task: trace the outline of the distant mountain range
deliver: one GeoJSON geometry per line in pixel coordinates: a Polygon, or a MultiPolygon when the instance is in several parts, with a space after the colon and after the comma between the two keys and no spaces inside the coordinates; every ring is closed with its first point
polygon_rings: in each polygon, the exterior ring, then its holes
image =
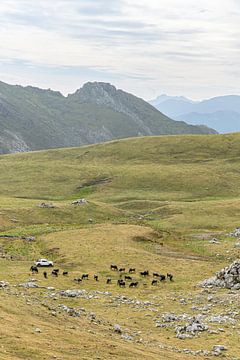
{"type": "Polygon", "coordinates": [[[24,87],[17,85],[9,85],[0,81],[0,153],[18,152],[52,148],[76,146],[106,141],[114,139],[147,135],[184,134],[204,134],[215,133],[215,131],[204,126],[193,126],[181,121],[175,121],[164,115],[148,103],[143,100],[121,90],[117,90],[112,84],[97,82],[87,83],[80,89],[66,97],[59,92],[41,89],[30,86],[24,87]]]}
{"type": "Polygon", "coordinates": [[[185,121],[191,124],[200,124],[212,127],[221,133],[234,132],[240,131],[240,96],[236,95],[223,96],[215,97],[210,99],[197,102],[193,101],[181,96],[174,96],[162,95],[149,102],[160,111],[176,120],[185,121]]]}

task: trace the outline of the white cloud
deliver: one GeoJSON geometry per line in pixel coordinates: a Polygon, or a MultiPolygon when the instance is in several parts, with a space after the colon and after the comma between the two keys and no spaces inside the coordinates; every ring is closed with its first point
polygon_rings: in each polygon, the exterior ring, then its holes
{"type": "MultiPolygon", "coordinates": [[[[239,87],[238,67],[240,51],[238,26],[240,18],[240,7],[238,1],[230,0],[198,0],[160,0],[120,0],[116,2],[109,0],[55,0],[51,2],[43,0],[35,2],[28,0],[1,0],[0,7],[0,52],[2,60],[13,60],[12,71],[9,76],[11,83],[14,71],[19,80],[19,65],[17,72],[15,62],[20,60],[24,68],[22,82],[34,82],[40,86],[47,83],[55,89],[62,82],[61,91],[72,91],[65,67],[72,67],[75,71],[74,85],[79,86],[78,82],[97,79],[109,81],[127,90],[148,98],[154,96],[162,91],[174,94],[182,94],[198,98],[220,94],[235,92],[239,87]],[[48,71],[43,83],[37,73],[39,67],[57,67],[61,69],[57,77],[48,71]],[[26,63],[32,64],[36,70],[30,72],[26,63]],[[88,69],[84,76],[83,67],[88,69]],[[78,69],[82,69],[77,79],[78,69]]],[[[7,81],[8,75],[4,72],[4,80],[7,81]]]]}

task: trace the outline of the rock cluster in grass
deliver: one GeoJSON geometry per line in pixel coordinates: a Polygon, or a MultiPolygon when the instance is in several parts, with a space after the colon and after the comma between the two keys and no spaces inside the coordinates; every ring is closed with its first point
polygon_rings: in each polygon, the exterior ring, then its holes
{"type": "Polygon", "coordinates": [[[212,244],[218,244],[221,242],[216,238],[211,238],[213,239],[209,240],[209,243],[212,244]]]}
{"type": "Polygon", "coordinates": [[[176,329],[176,337],[180,339],[192,338],[193,337],[200,332],[208,330],[208,326],[200,321],[202,320],[200,318],[199,320],[196,316],[195,318],[192,318],[190,322],[182,326],[177,326],[176,329]]]}
{"type": "Polygon", "coordinates": [[[43,208],[55,208],[55,206],[53,204],[49,203],[42,202],[42,203],[38,205],[38,207],[43,208]]]}
{"type": "Polygon", "coordinates": [[[216,274],[214,277],[207,279],[204,280],[201,284],[202,287],[218,287],[236,290],[240,290],[240,260],[237,260],[229,266],[222,269],[218,272],[216,274]]]}
{"type": "Polygon", "coordinates": [[[229,234],[230,237],[240,237],[240,227],[237,227],[234,231],[229,234]]]}
{"type": "Polygon", "coordinates": [[[83,199],[78,199],[73,201],[72,204],[73,205],[86,205],[88,203],[86,199],[82,198],[83,199]]]}

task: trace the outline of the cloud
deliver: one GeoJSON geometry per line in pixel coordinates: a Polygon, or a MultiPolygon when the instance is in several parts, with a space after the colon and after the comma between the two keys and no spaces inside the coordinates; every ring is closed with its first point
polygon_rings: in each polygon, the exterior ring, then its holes
{"type": "Polygon", "coordinates": [[[45,0],[32,1],[28,0],[0,0],[0,19],[1,23],[0,36],[1,70],[0,74],[7,81],[12,82],[14,75],[24,83],[28,80],[40,85],[49,82],[49,87],[61,86],[63,92],[73,91],[73,83],[78,87],[86,80],[110,81],[127,90],[148,98],[160,92],[180,93],[195,97],[201,97],[208,92],[210,96],[215,95],[216,87],[228,91],[231,83],[234,90],[239,86],[239,80],[233,75],[239,64],[239,34],[240,6],[237,0],[214,0],[210,2],[206,0],[184,0],[150,0],[120,0],[116,1],[108,0],[56,0],[52,2],[45,0]],[[37,73],[45,74],[44,82],[37,73]]]}

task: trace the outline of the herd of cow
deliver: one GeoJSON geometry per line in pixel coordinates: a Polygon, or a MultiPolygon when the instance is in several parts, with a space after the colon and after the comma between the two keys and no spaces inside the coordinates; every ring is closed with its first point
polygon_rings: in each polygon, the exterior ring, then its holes
{"type": "MultiPolygon", "coordinates": [[[[117,281],[117,285],[120,287],[126,287],[127,284],[131,288],[135,288],[139,286],[139,281],[135,281],[131,275],[136,273],[136,268],[129,268],[128,272],[125,268],[120,268],[116,265],[110,264],[110,270],[115,271],[119,273],[119,278],[117,281]]],[[[173,281],[173,275],[169,273],[165,275],[154,272],[152,274],[153,278],[151,282],[152,287],[158,285],[158,279],[161,283],[167,280],[173,281]]],[[[81,277],[75,278],[73,282],[80,283],[84,280],[89,280],[89,274],[84,273],[81,277]]],[[[149,270],[139,271],[140,276],[144,278],[150,276],[149,270]]],[[[60,273],[60,269],[52,269],[51,276],[58,277],[60,273]]],[[[39,272],[37,266],[31,266],[30,270],[32,274],[36,274],[39,272]]],[[[105,284],[112,284],[112,278],[108,277],[105,284]]],[[[93,279],[98,282],[100,277],[94,273],[93,279]]],[[[49,274],[45,270],[43,273],[44,278],[47,279],[49,274]]],[[[68,271],[63,271],[62,274],[64,276],[68,276],[68,271]]]]}

